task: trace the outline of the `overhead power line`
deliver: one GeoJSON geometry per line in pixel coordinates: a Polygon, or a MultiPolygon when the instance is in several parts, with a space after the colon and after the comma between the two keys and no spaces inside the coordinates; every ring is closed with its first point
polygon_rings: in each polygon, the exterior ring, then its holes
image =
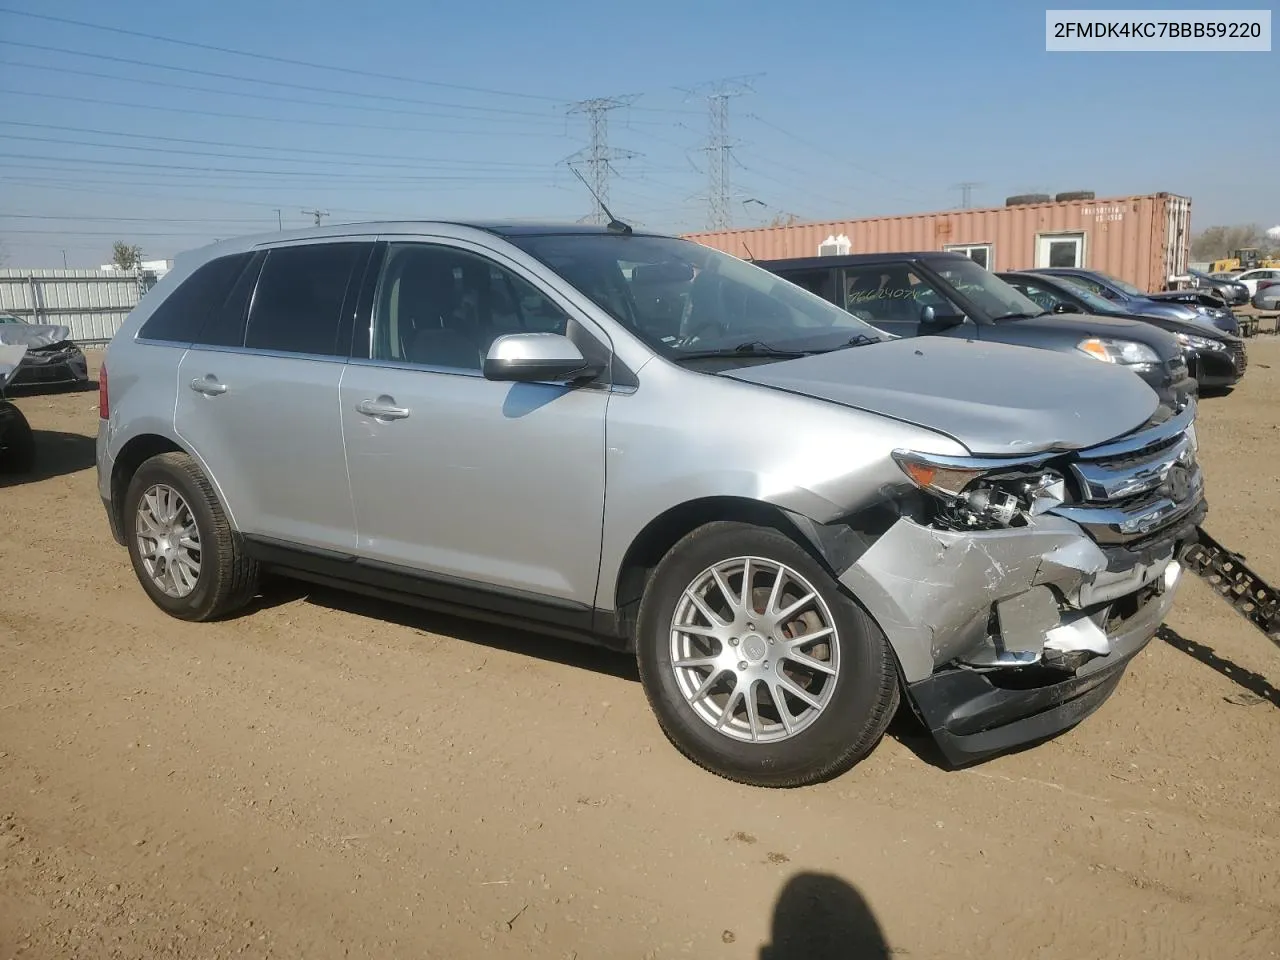
{"type": "MultiPolygon", "coordinates": [[[[229,90],[164,80],[166,90],[182,90],[217,95],[343,110],[368,111],[398,115],[475,122],[492,122],[497,118],[504,124],[526,124],[545,127],[562,126],[561,122],[541,115],[526,112],[510,117],[473,116],[366,104],[344,103],[265,93],[257,90],[229,90]]],[[[155,89],[156,78],[129,77],[97,71],[23,63],[7,60],[1,62],[27,70],[43,70],[62,75],[69,74],[136,84],[155,89]]],[[[422,101],[407,101],[414,104],[422,101]]],[[[0,44],[8,42],[0,39],[0,44]]]]}
{"type": "Polygon", "coordinates": [[[538,182],[537,178],[496,178],[473,176],[433,175],[411,176],[406,175],[388,176],[376,176],[340,173],[326,171],[270,170],[218,167],[204,167],[117,160],[103,160],[88,158],[70,158],[58,156],[0,153],[0,158],[15,160],[29,160],[44,163],[64,163],[85,164],[93,166],[128,167],[161,171],[187,171],[203,173],[236,174],[277,177],[316,177],[343,181],[400,182],[406,183],[457,180],[462,181],[483,182],[505,179],[509,182],[538,182]]]}
{"type": "Polygon", "coordinates": [[[754,120],[777,133],[839,162],[842,167],[856,169],[895,184],[917,190],[912,184],[857,162],[853,155],[834,151],[827,147],[809,140],[785,129],[753,113],[743,115],[754,120]]]}
{"type": "Polygon", "coordinates": [[[216,218],[174,218],[126,216],[122,217],[77,215],[54,215],[11,213],[0,213],[0,219],[13,219],[87,222],[133,222],[186,224],[217,223],[221,224],[236,223],[258,223],[273,219],[268,217],[216,218]]]}
{"type": "MultiPolygon", "coordinates": [[[[357,164],[350,160],[310,157],[277,157],[217,151],[206,151],[160,146],[104,143],[80,139],[65,139],[0,133],[0,141],[18,141],[60,144],[98,149],[127,150],[154,153],[278,163],[302,162],[327,166],[401,170],[457,169],[462,170],[485,170],[495,172],[546,171],[545,165],[507,161],[424,159],[419,162],[380,162],[364,160],[357,164]]],[[[77,157],[65,157],[64,159],[84,159],[77,157]]]]}
{"type": "MultiPolygon", "coordinates": [[[[381,152],[369,153],[322,149],[311,149],[296,147],[280,147],[267,145],[144,134],[97,128],[88,128],[22,121],[0,120],[0,127],[9,126],[134,139],[207,146],[213,146],[315,155],[327,157],[341,157],[412,161],[416,167],[424,163],[446,163],[464,165],[469,168],[478,163],[503,167],[528,168],[531,164],[513,161],[429,158],[381,152]]],[[[78,139],[71,141],[50,141],[57,142],[86,143],[78,139]]],[[[148,146],[135,149],[156,149],[148,146]]],[[[253,159],[275,159],[265,157],[253,159]]],[[[108,145],[124,147],[128,145],[108,145]]]]}
{"type": "MultiPolygon", "coordinates": [[[[492,136],[511,136],[510,131],[490,130],[485,131],[411,127],[401,125],[371,124],[354,121],[347,121],[276,117],[204,110],[186,107],[176,107],[145,103],[104,100],[93,98],[0,88],[0,93],[17,96],[26,96],[70,102],[118,107],[131,110],[149,110],[180,114],[186,116],[203,116],[227,119],[256,121],[274,124],[293,124],[410,133],[492,136]]],[[[568,134],[528,133],[521,131],[518,136],[563,139],[568,134]]],[[[346,108],[359,110],[376,108],[362,108],[354,105],[346,108]]],[[[479,118],[453,118],[470,120],[479,118]]],[[[398,113],[402,111],[382,111],[398,113]]],[[[427,116],[428,114],[409,114],[427,116]]]]}
{"type": "Polygon", "coordinates": [[[22,48],[82,57],[220,79],[336,95],[426,106],[442,107],[457,110],[468,110],[487,114],[541,118],[547,116],[533,111],[494,107],[486,107],[402,97],[389,94],[374,94],[348,90],[231,74],[185,66],[178,66],[119,56],[4,39],[0,39],[0,44],[22,48]]]}
{"type": "Polygon", "coordinates": [[[525,92],[479,87],[370,71],[333,64],[328,64],[247,51],[212,44],[148,33],[131,29],[4,7],[0,7],[0,13],[59,23],[200,49],[254,59],[366,77],[410,83],[458,91],[552,102],[563,102],[563,99],[525,92]]]}

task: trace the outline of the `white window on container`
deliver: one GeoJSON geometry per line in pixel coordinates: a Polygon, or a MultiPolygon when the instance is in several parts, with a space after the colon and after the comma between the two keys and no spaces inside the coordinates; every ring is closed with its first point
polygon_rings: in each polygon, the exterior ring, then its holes
{"type": "Polygon", "coordinates": [[[851,252],[851,241],[845,234],[839,235],[830,235],[818,246],[818,256],[833,256],[846,255],[851,252]]]}
{"type": "Polygon", "coordinates": [[[955,252],[965,255],[985,269],[992,269],[993,259],[993,245],[989,243],[983,244],[956,244],[944,246],[944,251],[955,252]]]}

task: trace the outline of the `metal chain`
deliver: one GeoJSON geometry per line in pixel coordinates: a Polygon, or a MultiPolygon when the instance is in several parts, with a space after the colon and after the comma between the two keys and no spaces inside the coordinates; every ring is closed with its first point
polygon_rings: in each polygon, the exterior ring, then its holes
{"type": "Polygon", "coordinates": [[[1244,558],[1222,546],[1201,528],[1196,528],[1199,540],[1186,548],[1182,556],[1184,566],[1202,578],[1238,612],[1264,633],[1275,645],[1280,646],[1280,592],[1270,586],[1244,563],[1244,558]]]}

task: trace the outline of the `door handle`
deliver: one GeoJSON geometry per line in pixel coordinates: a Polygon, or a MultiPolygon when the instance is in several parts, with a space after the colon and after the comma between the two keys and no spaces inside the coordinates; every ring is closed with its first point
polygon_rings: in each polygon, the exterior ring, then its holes
{"type": "Polygon", "coordinates": [[[213,375],[209,374],[203,379],[193,379],[189,384],[191,389],[207,396],[214,396],[224,394],[227,390],[227,386],[217,381],[213,375]]]}
{"type": "Polygon", "coordinates": [[[381,420],[394,420],[405,419],[411,414],[408,408],[395,405],[393,398],[383,395],[376,400],[366,399],[357,404],[356,409],[362,414],[381,420]]]}

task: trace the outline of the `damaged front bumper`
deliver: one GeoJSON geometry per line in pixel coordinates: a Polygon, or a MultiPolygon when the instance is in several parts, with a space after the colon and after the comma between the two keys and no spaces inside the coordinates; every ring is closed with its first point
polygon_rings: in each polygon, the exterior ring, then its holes
{"type": "Polygon", "coordinates": [[[1203,502],[1173,527],[1138,548],[1099,545],[1073,521],[1046,515],[1018,529],[964,533],[935,529],[902,518],[843,574],[840,581],[862,602],[884,630],[898,656],[910,701],[951,764],[969,762],[1061,731],[1077,723],[1104,702],[1132,657],[1152,639],[1173,603],[1182,572],[1176,558],[1203,515],[1203,502]]]}
{"type": "Polygon", "coordinates": [[[1132,658],[1153,638],[1173,603],[1182,572],[1177,561],[1207,512],[1194,427],[1195,403],[1127,436],[1061,457],[1048,467],[1070,480],[1061,500],[1038,513],[1025,506],[1016,521],[959,526],[976,515],[905,510],[855,557],[837,567],[840,581],[877,621],[896,653],[910,702],[952,763],[966,762],[1057,733],[1079,721],[1105,700],[1132,658]]]}
{"type": "Polygon", "coordinates": [[[12,386],[48,386],[62,384],[83,384],[89,381],[87,360],[79,346],[69,341],[54,346],[28,350],[27,354],[12,381],[12,386]]]}

